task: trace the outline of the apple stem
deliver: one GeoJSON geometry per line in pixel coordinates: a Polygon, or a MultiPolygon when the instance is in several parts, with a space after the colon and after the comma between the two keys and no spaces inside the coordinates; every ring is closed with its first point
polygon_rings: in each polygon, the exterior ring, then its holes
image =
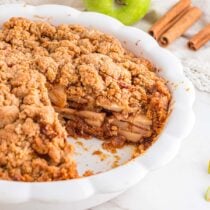
{"type": "Polygon", "coordinates": [[[115,0],[115,3],[120,6],[126,6],[128,4],[123,0],[115,0]]]}

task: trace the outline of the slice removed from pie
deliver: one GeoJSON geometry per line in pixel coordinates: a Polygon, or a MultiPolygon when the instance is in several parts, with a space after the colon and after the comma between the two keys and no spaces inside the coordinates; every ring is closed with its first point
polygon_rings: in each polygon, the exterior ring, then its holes
{"type": "Polygon", "coordinates": [[[148,148],[154,141],[163,128],[169,114],[169,106],[171,99],[171,95],[167,86],[167,82],[156,74],[156,69],[150,62],[127,51],[117,39],[94,29],[88,29],[82,26],[65,24],[54,26],[46,22],[36,22],[22,18],[12,18],[4,24],[0,34],[0,164],[0,178],[5,179],[23,181],[47,181],[69,179],[78,177],[75,163],[72,158],[73,148],[67,141],[67,135],[74,137],[96,137],[111,143],[116,147],[121,147],[127,142],[136,144],[144,150],[148,148]]]}
{"type": "Polygon", "coordinates": [[[115,63],[109,56],[98,53],[91,53],[93,54],[84,55],[74,61],[74,72],[78,78],[76,82],[64,88],[61,84],[48,89],[51,100],[55,106],[55,110],[67,121],[66,126],[68,134],[75,137],[81,136],[83,137],[94,136],[101,139],[115,141],[122,145],[123,142],[142,143],[151,141],[158,135],[164,124],[167,117],[170,99],[170,94],[164,80],[156,76],[155,72],[149,70],[146,65],[133,63],[135,69],[131,71],[122,66],[124,64],[115,63]],[[64,99],[60,101],[61,97],[64,99]],[[57,98],[59,100],[53,100],[57,98]]]}

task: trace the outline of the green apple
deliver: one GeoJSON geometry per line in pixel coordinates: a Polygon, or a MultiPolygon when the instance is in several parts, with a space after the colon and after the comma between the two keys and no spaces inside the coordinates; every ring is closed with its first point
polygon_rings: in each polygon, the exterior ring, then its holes
{"type": "Polygon", "coordinates": [[[210,188],[209,186],[206,192],[205,197],[206,201],[209,201],[210,203],[210,188]]]}
{"type": "Polygon", "coordinates": [[[150,2],[150,0],[84,0],[84,2],[85,6],[88,11],[94,11],[109,15],[116,18],[126,25],[130,25],[136,22],[140,19],[145,15],[149,8],[150,2]]]}

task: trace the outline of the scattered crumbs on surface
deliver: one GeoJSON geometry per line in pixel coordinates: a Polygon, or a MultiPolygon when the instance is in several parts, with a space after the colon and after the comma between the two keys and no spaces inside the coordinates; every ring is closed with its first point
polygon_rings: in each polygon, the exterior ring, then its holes
{"type": "Polygon", "coordinates": [[[190,88],[187,88],[184,90],[189,91],[190,91],[190,88]]]}
{"type": "Polygon", "coordinates": [[[180,84],[184,84],[184,81],[181,81],[180,84]]]}
{"type": "Polygon", "coordinates": [[[94,174],[93,170],[86,170],[83,174],[82,176],[84,177],[88,177],[89,176],[94,175],[94,174]]]}
{"type": "Polygon", "coordinates": [[[88,151],[88,148],[86,147],[85,146],[83,143],[84,142],[76,141],[76,144],[82,147],[83,150],[88,151]]]}
{"type": "Polygon", "coordinates": [[[120,159],[121,159],[119,155],[114,155],[114,160],[111,167],[114,168],[118,167],[120,164],[120,159]]]}
{"type": "Polygon", "coordinates": [[[84,151],[88,151],[88,148],[86,147],[82,147],[84,151]]]}
{"type": "Polygon", "coordinates": [[[137,151],[138,149],[137,154],[138,152],[137,156],[139,156],[139,155],[144,153],[145,151],[145,145],[144,144],[140,144],[137,148],[136,146],[137,151]]]}
{"type": "Polygon", "coordinates": [[[83,142],[77,141],[76,144],[82,147],[84,146],[83,142]]]}
{"type": "Polygon", "coordinates": [[[178,87],[178,84],[175,83],[171,84],[175,87],[178,87]]]}
{"type": "Polygon", "coordinates": [[[112,166],[110,167],[114,168],[118,167],[120,165],[118,161],[116,159],[112,164],[112,166]]]}
{"type": "Polygon", "coordinates": [[[113,153],[114,155],[117,151],[116,147],[114,147],[111,141],[106,141],[102,143],[102,148],[107,151],[113,153]]]}
{"type": "Polygon", "coordinates": [[[142,40],[138,40],[135,44],[137,47],[138,45],[141,41],[142,40]]]}
{"type": "Polygon", "coordinates": [[[127,43],[124,39],[123,44],[127,44],[127,43]]]}
{"type": "Polygon", "coordinates": [[[25,3],[24,2],[23,7],[26,7],[28,5],[25,3]]]}
{"type": "Polygon", "coordinates": [[[66,15],[69,16],[71,16],[71,14],[66,15]]]}
{"type": "Polygon", "coordinates": [[[114,157],[116,161],[120,161],[121,157],[118,155],[114,155],[114,157]]]}
{"type": "Polygon", "coordinates": [[[97,150],[93,152],[92,155],[98,155],[99,156],[101,161],[103,161],[107,159],[108,157],[108,155],[99,150],[97,150]]]}
{"type": "Polygon", "coordinates": [[[210,202],[210,188],[209,186],[205,194],[205,200],[209,202],[210,202]]]}
{"type": "Polygon", "coordinates": [[[120,164],[120,162],[119,162],[121,158],[119,155],[114,155],[114,159],[115,159],[113,162],[111,167],[114,168],[118,167],[120,164]]]}
{"type": "MultiPolygon", "coordinates": [[[[144,144],[139,144],[141,145],[136,145],[133,149],[132,154],[130,158],[127,162],[123,163],[125,164],[129,163],[134,159],[145,153],[145,152],[147,149],[144,144]]],[[[119,163],[118,165],[120,165],[119,163]]],[[[117,161],[116,162],[117,164],[117,161]]]]}
{"type": "Polygon", "coordinates": [[[137,157],[144,152],[144,146],[145,145],[141,144],[138,146],[134,147],[131,158],[131,160],[137,157]]]}
{"type": "Polygon", "coordinates": [[[173,87],[175,91],[179,86],[179,84],[172,82],[168,81],[167,85],[168,84],[172,86],[172,89],[173,87]]]}

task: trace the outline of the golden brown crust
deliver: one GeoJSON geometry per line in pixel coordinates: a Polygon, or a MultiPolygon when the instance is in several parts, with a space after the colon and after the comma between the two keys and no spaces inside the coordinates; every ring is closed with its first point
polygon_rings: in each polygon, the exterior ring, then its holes
{"type": "Polygon", "coordinates": [[[43,181],[76,178],[77,176],[75,164],[72,160],[72,146],[66,143],[66,131],[58,120],[57,113],[64,117],[68,134],[74,137],[81,136],[85,137],[94,136],[108,140],[117,147],[124,145],[125,141],[143,144],[147,147],[159,133],[163,126],[168,115],[168,108],[171,97],[165,81],[156,75],[154,66],[146,59],[137,57],[123,48],[121,44],[117,39],[96,30],[76,25],[64,25],[54,26],[45,22],[35,22],[22,18],[11,18],[3,27],[0,33],[0,113],[2,120],[0,124],[0,178],[27,181],[43,181]],[[52,107],[51,102],[56,109],[52,107]]]}

